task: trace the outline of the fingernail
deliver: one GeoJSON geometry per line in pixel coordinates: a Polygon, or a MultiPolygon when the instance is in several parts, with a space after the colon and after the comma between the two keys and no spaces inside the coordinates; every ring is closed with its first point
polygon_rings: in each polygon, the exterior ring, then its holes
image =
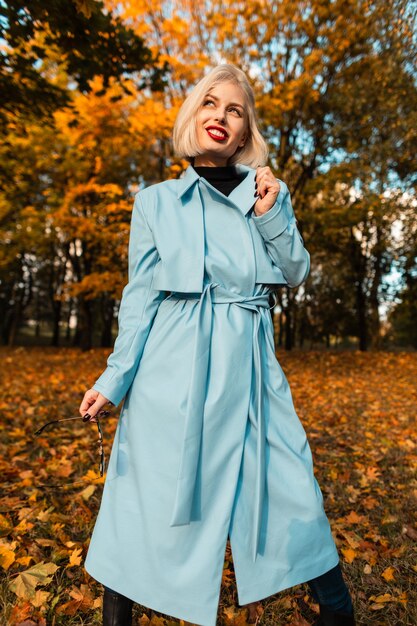
{"type": "Polygon", "coordinates": [[[87,412],[83,417],[83,421],[86,422],[90,419],[91,419],[91,417],[87,412]]]}
{"type": "Polygon", "coordinates": [[[258,192],[255,192],[254,197],[257,197],[259,195],[258,192]]]}

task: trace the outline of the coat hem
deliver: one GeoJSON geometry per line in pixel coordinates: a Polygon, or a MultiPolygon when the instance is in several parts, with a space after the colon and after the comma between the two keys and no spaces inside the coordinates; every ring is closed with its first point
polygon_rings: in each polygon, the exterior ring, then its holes
{"type": "Polygon", "coordinates": [[[335,559],[327,557],[313,563],[307,569],[304,564],[301,569],[292,569],[283,579],[281,574],[277,571],[275,577],[272,572],[267,578],[263,579],[256,577],[256,582],[252,583],[247,587],[237,583],[238,599],[239,607],[253,602],[260,601],[276,594],[280,592],[306,582],[325,573],[337,565],[340,560],[339,554],[332,553],[335,559]]]}
{"type": "MultiPolygon", "coordinates": [[[[178,604],[178,598],[167,596],[158,591],[158,599],[157,601],[145,593],[138,593],[127,586],[120,586],[118,578],[114,579],[106,578],[106,575],[92,573],[95,571],[84,564],[84,568],[88,574],[101,584],[129,598],[141,606],[156,611],[173,618],[190,622],[199,626],[216,626],[217,621],[218,605],[215,614],[212,619],[206,616],[212,614],[213,609],[209,607],[204,608],[200,602],[193,607],[178,604]]],[[[219,589],[219,600],[220,598],[220,587],[219,589]]]]}

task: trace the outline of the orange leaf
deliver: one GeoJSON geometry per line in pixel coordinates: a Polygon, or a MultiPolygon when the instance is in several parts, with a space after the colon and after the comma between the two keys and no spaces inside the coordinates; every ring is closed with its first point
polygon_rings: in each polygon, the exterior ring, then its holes
{"type": "Polygon", "coordinates": [[[34,557],[29,555],[25,556],[23,556],[16,559],[16,563],[18,563],[25,566],[25,567],[29,565],[32,560],[34,560],[34,557]]]}
{"type": "Polygon", "coordinates": [[[367,519],[366,516],[358,515],[355,511],[351,511],[346,517],[346,521],[353,524],[362,522],[363,521],[367,519]]]}
{"type": "Polygon", "coordinates": [[[342,548],[341,551],[343,554],[347,563],[350,563],[355,559],[356,555],[356,551],[351,548],[342,548]]]}
{"type": "Polygon", "coordinates": [[[56,608],[56,614],[63,614],[72,616],[76,614],[78,610],[82,611],[86,611],[94,606],[94,599],[87,585],[82,584],[79,589],[74,586],[68,594],[74,599],[56,608]]]}
{"type": "Polygon", "coordinates": [[[72,552],[70,556],[69,562],[66,567],[68,568],[69,567],[78,566],[81,564],[82,556],[82,548],[77,548],[72,551],[72,552]]]}
{"type": "Polygon", "coordinates": [[[393,597],[391,593],[387,593],[377,596],[373,595],[368,599],[378,604],[382,604],[393,600],[393,597]]]}
{"type": "Polygon", "coordinates": [[[387,567],[381,575],[386,581],[390,581],[395,579],[394,576],[394,571],[395,571],[393,567],[387,567]]]}
{"type": "Polygon", "coordinates": [[[20,624],[29,618],[33,611],[33,608],[29,601],[23,601],[25,602],[17,603],[12,609],[10,615],[10,624],[20,624]]]}
{"type": "Polygon", "coordinates": [[[13,550],[4,545],[0,545],[0,564],[3,568],[3,569],[7,571],[10,566],[15,560],[15,554],[13,550]]]}

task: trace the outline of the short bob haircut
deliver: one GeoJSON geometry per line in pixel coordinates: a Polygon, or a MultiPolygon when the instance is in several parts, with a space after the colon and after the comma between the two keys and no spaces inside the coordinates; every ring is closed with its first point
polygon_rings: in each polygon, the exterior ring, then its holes
{"type": "Polygon", "coordinates": [[[266,164],[268,156],[268,147],[258,128],[254,93],[245,73],[232,64],[219,64],[198,82],[180,107],[173,129],[173,143],[174,151],[179,157],[184,158],[191,163],[196,155],[201,154],[201,150],[197,140],[196,115],[205,98],[214,86],[224,82],[233,82],[241,88],[244,95],[247,139],[244,146],[238,148],[235,153],[228,159],[228,164],[240,163],[255,168],[266,164]]]}

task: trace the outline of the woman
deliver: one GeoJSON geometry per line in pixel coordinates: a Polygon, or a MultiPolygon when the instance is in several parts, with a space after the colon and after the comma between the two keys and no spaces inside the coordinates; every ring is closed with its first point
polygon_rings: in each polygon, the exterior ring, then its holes
{"type": "Polygon", "coordinates": [[[269,296],[278,285],[298,286],[307,278],[311,261],[297,227],[287,186],[266,167],[267,147],[257,127],[253,92],[244,73],[233,65],[218,65],[198,83],[179,110],[172,139],[176,153],[190,162],[184,177],[152,185],[136,194],[132,216],[129,250],[129,281],[124,290],[119,312],[119,333],[105,371],[85,394],[79,413],[91,420],[108,401],[116,405],[124,398],[109,462],[100,509],[84,566],[105,588],[103,603],[104,625],[130,625],[133,601],[174,617],[205,626],[215,626],[226,542],[230,538],[240,605],[247,605],[307,580],[320,609],[320,624],[354,624],[352,603],[339,566],[339,557],[323,507],[323,498],[313,472],[312,457],[305,431],[296,413],[288,383],[275,355],[269,296]]]}

